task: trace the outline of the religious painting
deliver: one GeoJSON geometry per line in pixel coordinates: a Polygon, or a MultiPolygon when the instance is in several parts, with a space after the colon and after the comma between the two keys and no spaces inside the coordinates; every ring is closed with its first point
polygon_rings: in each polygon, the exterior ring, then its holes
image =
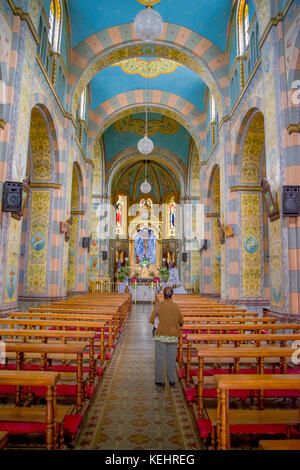
{"type": "Polygon", "coordinates": [[[156,237],[153,231],[146,228],[142,229],[143,230],[138,230],[135,239],[135,261],[138,265],[144,258],[148,258],[151,264],[156,264],[156,241],[157,243],[156,237]]]}

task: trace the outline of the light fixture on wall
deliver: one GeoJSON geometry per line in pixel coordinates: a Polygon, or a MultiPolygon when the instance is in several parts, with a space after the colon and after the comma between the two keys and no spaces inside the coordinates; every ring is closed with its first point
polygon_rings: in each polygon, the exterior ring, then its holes
{"type": "Polygon", "coordinates": [[[148,138],[148,83],[148,76],[146,79],[146,113],[145,130],[145,134],[143,138],[138,141],[137,147],[140,153],[144,155],[146,155],[145,168],[145,180],[140,186],[140,188],[141,192],[146,194],[150,192],[151,190],[151,186],[147,179],[147,155],[151,153],[154,147],[152,140],[148,138]]]}
{"type": "Polygon", "coordinates": [[[136,16],[134,22],[134,30],[138,37],[144,41],[149,42],[156,40],[163,32],[163,21],[161,15],[150,6],[147,6],[144,10],[140,11],[136,16]]]}

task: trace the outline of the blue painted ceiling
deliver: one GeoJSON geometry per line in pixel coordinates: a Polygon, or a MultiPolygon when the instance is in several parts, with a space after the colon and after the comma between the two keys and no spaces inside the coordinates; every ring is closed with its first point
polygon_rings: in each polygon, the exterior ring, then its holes
{"type": "MultiPolygon", "coordinates": [[[[153,7],[159,12],[165,22],[181,25],[194,31],[209,39],[218,46],[221,50],[225,51],[226,39],[226,32],[233,0],[163,0],[153,7]]],[[[82,2],[82,0],[69,0],[69,4],[71,20],[73,47],[92,34],[107,28],[118,25],[132,22],[137,14],[144,6],[135,0],[88,0],[88,2],[82,2]]]]}
{"type": "MultiPolygon", "coordinates": [[[[206,89],[206,85],[195,72],[188,68],[180,65],[175,71],[169,74],[161,74],[154,78],[149,78],[149,90],[161,90],[167,92],[171,92],[180,96],[190,102],[203,113],[204,109],[204,98],[206,89]]],[[[146,79],[139,74],[131,75],[124,72],[120,66],[110,66],[100,72],[90,81],[92,101],[92,110],[96,108],[103,102],[120,93],[131,91],[138,89],[146,90],[146,79]]],[[[151,60],[149,57],[147,60],[151,60]]]]}
{"type": "MultiPolygon", "coordinates": [[[[169,150],[181,158],[186,165],[188,164],[189,149],[191,136],[182,126],[179,126],[178,131],[175,135],[167,135],[159,132],[150,137],[155,146],[161,147],[169,150]]],[[[126,148],[136,147],[138,142],[142,137],[134,132],[122,133],[115,131],[115,125],[113,124],[104,132],[103,136],[106,160],[109,160],[126,148]]],[[[156,113],[149,113],[148,116],[149,121],[154,119],[161,120],[162,116],[156,113]]],[[[145,120],[145,113],[132,114],[132,119],[141,119],[145,120]]],[[[153,152],[155,153],[155,148],[153,152]]]]}

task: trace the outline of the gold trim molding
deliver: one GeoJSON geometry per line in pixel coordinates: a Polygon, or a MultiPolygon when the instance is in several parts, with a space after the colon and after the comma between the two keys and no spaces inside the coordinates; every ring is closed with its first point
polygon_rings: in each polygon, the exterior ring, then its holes
{"type": "Polygon", "coordinates": [[[239,185],[237,186],[231,186],[230,188],[231,192],[245,191],[250,192],[261,192],[261,186],[247,186],[239,185]]]}
{"type": "Polygon", "coordinates": [[[7,0],[11,8],[13,13],[16,16],[20,16],[21,20],[26,22],[32,34],[37,45],[40,43],[40,39],[37,32],[35,27],[32,21],[29,13],[24,12],[22,8],[20,7],[16,7],[13,0],[7,0]]]}
{"type": "Polygon", "coordinates": [[[7,123],[7,121],[3,119],[0,119],[0,128],[3,129],[4,129],[7,123]]]}
{"type": "Polygon", "coordinates": [[[79,210],[71,210],[71,215],[84,215],[85,213],[85,211],[79,210]]]}
{"type": "Polygon", "coordinates": [[[85,152],[82,147],[81,143],[79,141],[77,136],[75,134],[75,140],[78,145],[79,148],[85,161],[90,164],[94,169],[94,164],[92,160],[88,159],[85,153],[85,152]]]}
{"type": "Polygon", "coordinates": [[[49,189],[61,189],[61,184],[49,182],[38,182],[36,183],[32,183],[30,184],[30,188],[34,188],[49,189]]]}
{"type": "Polygon", "coordinates": [[[287,128],[289,134],[294,133],[300,133],[300,122],[297,124],[290,124],[287,128]]]}
{"type": "Polygon", "coordinates": [[[215,218],[220,217],[220,212],[217,212],[213,213],[207,213],[206,212],[205,217],[210,218],[215,218]]]}

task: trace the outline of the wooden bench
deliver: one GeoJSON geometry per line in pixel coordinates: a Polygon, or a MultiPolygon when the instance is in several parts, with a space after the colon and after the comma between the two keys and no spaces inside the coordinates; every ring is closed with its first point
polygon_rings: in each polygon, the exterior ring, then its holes
{"type": "MultiPolygon", "coordinates": [[[[254,358],[258,364],[259,374],[264,375],[264,364],[265,358],[276,357],[280,358],[281,364],[281,371],[284,372],[285,370],[286,359],[292,356],[295,350],[290,348],[280,348],[248,347],[225,348],[221,347],[212,349],[209,345],[203,345],[195,344],[194,346],[197,352],[198,360],[198,369],[196,393],[197,408],[199,417],[203,416],[204,405],[203,396],[204,372],[204,361],[214,361],[215,359],[230,358],[234,360],[234,368],[235,374],[227,374],[225,375],[238,376],[239,368],[239,362],[240,358],[254,358]]],[[[256,386],[255,390],[259,390],[259,403],[260,409],[264,409],[263,390],[256,386]]],[[[190,362],[187,369],[187,388],[190,384],[190,362]]]]}
{"type": "MultiPolygon", "coordinates": [[[[3,329],[0,329],[0,339],[4,340],[7,343],[6,337],[13,338],[21,338],[23,343],[27,343],[42,338],[43,343],[53,344],[47,341],[51,341],[55,344],[59,344],[59,340],[63,341],[63,344],[68,344],[67,342],[71,338],[77,340],[87,340],[89,343],[89,359],[91,380],[93,380],[96,367],[96,362],[98,355],[94,353],[94,342],[95,332],[91,331],[77,331],[55,330],[51,330],[41,329],[37,330],[27,329],[12,329],[7,328],[3,329]]],[[[101,360],[104,360],[104,351],[101,351],[101,360]]],[[[57,354],[53,357],[58,360],[61,356],[57,354]]],[[[9,342],[14,342],[11,338],[9,342]]],[[[18,344],[21,341],[17,341],[18,344]]]]}
{"type": "MultiPolygon", "coordinates": [[[[33,387],[34,386],[43,386],[47,387],[46,402],[46,408],[41,409],[37,408],[21,408],[17,407],[7,408],[0,408],[0,421],[24,421],[24,416],[26,422],[36,422],[45,424],[46,440],[46,446],[47,450],[53,450],[56,446],[56,424],[58,423],[58,419],[64,419],[61,416],[57,415],[57,411],[55,393],[55,387],[60,377],[60,373],[54,372],[18,371],[12,371],[2,370],[0,373],[0,385],[13,385],[18,387],[23,386],[33,387]]],[[[64,408],[62,413],[64,417],[67,413],[68,409],[64,408]]]]}
{"type": "Polygon", "coordinates": [[[209,344],[214,344],[219,347],[228,343],[234,343],[235,347],[239,346],[244,343],[248,344],[251,343],[255,343],[258,348],[263,343],[269,343],[273,344],[280,343],[280,347],[286,347],[287,342],[292,342],[300,339],[300,333],[296,334],[274,334],[270,335],[262,334],[189,334],[185,336],[187,343],[183,344],[182,335],[180,336],[178,346],[178,359],[179,367],[182,367],[183,363],[183,348],[186,347],[187,351],[187,356],[191,357],[191,351],[193,343],[198,342],[209,344]]]}
{"type": "MultiPolygon", "coordinates": [[[[114,315],[100,314],[95,313],[93,314],[84,314],[74,313],[68,310],[62,309],[58,309],[59,313],[55,311],[51,313],[35,312],[22,313],[18,312],[10,313],[10,319],[25,319],[38,320],[36,319],[45,320],[60,320],[64,319],[68,321],[103,321],[108,323],[108,346],[110,351],[117,336],[117,325],[114,320],[114,315]]],[[[1,319],[0,324],[1,326],[1,319]]]]}
{"type": "MultiPolygon", "coordinates": [[[[6,343],[5,348],[7,352],[12,352],[16,354],[16,366],[17,370],[22,370],[24,367],[24,361],[27,353],[35,353],[41,355],[41,370],[45,371],[47,367],[47,355],[52,353],[61,354],[68,357],[70,355],[76,355],[77,363],[77,369],[75,378],[77,385],[76,410],[79,413],[82,409],[84,394],[84,385],[83,362],[83,354],[84,350],[88,344],[87,342],[83,343],[77,343],[75,344],[30,344],[26,343],[20,344],[16,344],[6,343]]],[[[17,389],[16,400],[17,407],[20,403],[20,390],[17,389]]],[[[60,380],[63,381],[67,379],[70,380],[70,376],[60,373],[60,380]]]]}
{"type": "Polygon", "coordinates": [[[0,435],[0,450],[4,448],[7,444],[8,440],[8,433],[6,432],[2,432],[1,430],[0,435]]]}
{"type": "Polygon", "coordinates": [[[281,389],[300,390],[300,379],[299,375],[253,375],[218,375],[214,376],[215,383],[218,391],[218,409],[212,411],[208,410],[209,417],[213,419],[212,425],[217,428],[217,433],[218,449],[227,451],[230,447],[230,425],[247,424],[282,424],[286,426],[299,425],[300,421],[300,414],[299,410],[264,410],[261,412],[257,410],[229,410],[229,390],[244,389],[281,389]]]}
{"type": "Polygon", "coordinates": [[[259,443],[259,449],[264,450],[276,451],[277,450],[286,450],[291,451],[300,450],[300,439],[289,439],[279,440],[275,439],[277,440],[260,440],[259,443]]]}

